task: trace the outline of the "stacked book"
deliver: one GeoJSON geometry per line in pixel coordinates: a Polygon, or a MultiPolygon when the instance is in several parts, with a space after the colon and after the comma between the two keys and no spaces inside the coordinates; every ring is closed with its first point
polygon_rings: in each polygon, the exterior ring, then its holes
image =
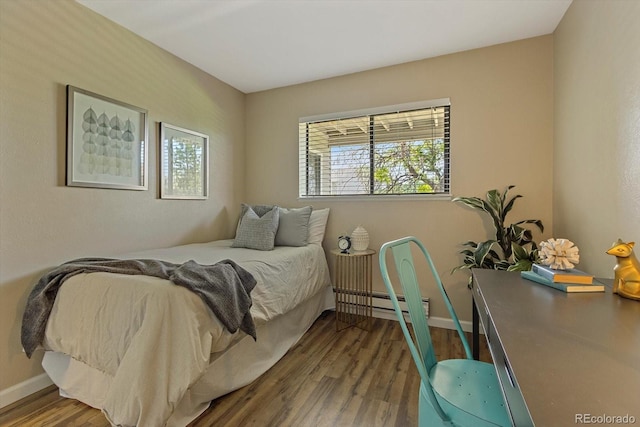
{"type": "Polygon", "coordinates": [[[561,270],[556,270],[544,265],[534,264],[531,271],[522,271],[521,276],[526,279],[569,293],[574,292],[604,292],[604,285],[593,281],[595,277],[577,269],[561,270]]]}

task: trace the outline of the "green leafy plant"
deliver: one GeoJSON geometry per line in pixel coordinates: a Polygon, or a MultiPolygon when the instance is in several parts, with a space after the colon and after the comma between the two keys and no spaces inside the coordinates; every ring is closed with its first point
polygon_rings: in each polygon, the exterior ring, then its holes
{"type": "Polygon", "coordinates": [[[527,228],[525,224],[531,224],[535,226],[543,233],[544,227],[540,220],[529,219],[517,222],[509,225],[505,225],[507,215],[512,209],[516,200],[522,196],[518,194],[507,199],[508,192],[516,186],[510,185],[502,194],[496,189],[488,191],[484,200],[477,197],[457,197],[452,200],[458,202],[489,215],[492,220],[495,231],[495,239],[480,242],[468,241],[463,244],[464,249],[460,253],[464,256],[462,265],[455,267],[451,273],[463,269],[477,268],[516,271],[530,270],[532,265],[538,258],[538,248],[534,241],[531,229],[527,228]]]}

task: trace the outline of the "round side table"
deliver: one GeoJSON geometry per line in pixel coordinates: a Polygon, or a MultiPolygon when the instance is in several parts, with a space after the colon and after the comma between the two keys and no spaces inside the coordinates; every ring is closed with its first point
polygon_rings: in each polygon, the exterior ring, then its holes
{"type": "Polygon", "coordinates": [[[372,318],[372,271],[373,255],[377,252],[370,249],[362,251],[354,251],[350,253],[344,253],[338,249],[330,250],[336,258],[334,277],[336,313],[336,327],[338,331],[350,326],[356,326],[370,331],[372,318]]]}

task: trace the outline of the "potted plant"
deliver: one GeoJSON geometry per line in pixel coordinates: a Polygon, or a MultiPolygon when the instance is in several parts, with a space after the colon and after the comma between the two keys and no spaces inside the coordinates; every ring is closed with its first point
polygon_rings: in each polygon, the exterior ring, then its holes
{"type": "Polygon", "coordinates": [[[464,256],[462,265],[455,267],[452,272],[464,269],[477,268],[516,271],[530,270],[533,263],[537,261],[538,248],[533,239],[532,231],[524,226],[527,224],[535,225],[542,233],[545,228],[540,220],[531,219],[519,221],[509,225],[505,225],[507,215],[511,210],[516,200],[522,196],[518,194],[507,199],[508,192],[516,186],[510,185],[502,194],[496,189],[488,191],[484,200],[477,197],[455,197],[452,202],[458,202],[489,215],[492,220],[495,231],[495,239],[480,242],[468,241],[463,244],[464,249],[460,253],[464,256]]]}

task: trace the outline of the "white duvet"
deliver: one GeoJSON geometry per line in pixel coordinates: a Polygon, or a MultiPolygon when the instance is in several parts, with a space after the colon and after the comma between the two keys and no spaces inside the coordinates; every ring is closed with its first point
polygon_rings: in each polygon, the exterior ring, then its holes
{"type": "MultiPolygon", "coordinates": [[[[229,333],[196,294],[162,279],[145,276],[133,276],[105,273],[78,274],[66,281],[60,289],[48,322],[44,345],[46,349],[63,353],[112,377],[102,408],[110,423],[118,425],[163,426],[187,391],[205,372],[213,353],[222,351],[234,341],[243,337],[243,332],[229,333]]],[[[201,264],[210,264],[230,258],[254,275],[258,283],[251,294],[253,302],[251,313],[257,327],[287,312],[328,286],[330,282],[324,251],[318,244],[299,248],[277,247],[272,251],[260,251],[231,247],[231,239],[135,253],[122,257],[131,259],[152,258],[177,263],[193,260],[201,264]]]]}

